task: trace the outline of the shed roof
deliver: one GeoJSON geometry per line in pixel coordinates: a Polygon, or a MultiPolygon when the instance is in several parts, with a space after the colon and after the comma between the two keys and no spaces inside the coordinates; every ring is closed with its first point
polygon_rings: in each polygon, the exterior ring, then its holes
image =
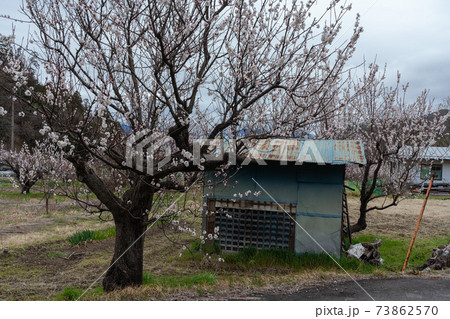
{"type": "MultiPolygon", "coordinates": [[[[239,153],[239,155],[251,158],[257,160],[277,161],[286,162],[299,162],[325,164],[366,164],[366,160],[364,154],[362,141],[358,140],[309,140],[287,139],[263,139],[261,140],[248,140],[244,142],[245,146],[239,153]]],[[[226,145],[225,150],[230,149],[230,145],[226,145]]],[[[216,149],[211,152],[215,153],[216,149]]]]}
{"type": "Polygon", "coordinates": [[[429,147],[424,150],[423,157],[424,159],[428,159],[432,160],[433,159],[446,160],[450,160],[450,147],[429,147]]]}

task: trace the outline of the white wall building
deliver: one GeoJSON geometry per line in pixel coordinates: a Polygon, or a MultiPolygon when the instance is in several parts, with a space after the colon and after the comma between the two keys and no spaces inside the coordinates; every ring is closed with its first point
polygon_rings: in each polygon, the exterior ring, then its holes
{"type": "Polygon", "coordinates": [[[433,185],[439,186],[440,185],[450,185],[450,147],[430,147],[425,150],[424,159],[420,165],[418,166],[414,176],[413,177],[413,184],[418,185],[422,184],[429,181],[432,173],[436,176],[434,180],[433,185]]]}

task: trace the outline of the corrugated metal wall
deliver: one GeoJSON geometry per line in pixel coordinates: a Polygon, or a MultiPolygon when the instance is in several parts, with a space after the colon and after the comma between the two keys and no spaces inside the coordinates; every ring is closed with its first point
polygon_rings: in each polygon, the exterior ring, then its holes
{"type": "MultiPolygon", "coordinates": [[[[322,253],[322,249],[305,233],[307,232],[328,252],[336,256],[340,256],[341,233],[342,195],[344,179],[344,165],[321,165],[313,164],[295,165],[291,164],[281,167],[279,163],[271,163],[266,166],[251,165],[245,166],[228,181],[227,186],[220,184],[215,185],[212,190],[205,186],[205,194],[208,198],[268,201],[272,202],[271,195],[277,202],[296,204],[296,220],[303,228],[296,226],[295,237],[295,252],[299,253],[310,252],[322,253]],[[271,196],[267,195],[252,179],[256,180],[271,196]],[[243,194],[250,189],[251,195],[240,198],[239,194],[243,194]],[[254,196],[255,192],[261,192],[259,196],[254,196]]],[[[212,172],[208,172],[205,180],[217,181],[212,172]]]]}
{"type": "Polygon", "coordinates": [[[296,217],[297,223],[303,227],[296,226],[296,234],[295,251],[299,253],[308,252],[322,253],[324,248],[328,253],[338,256],[340,255],[341,241],[342,196],[344,179],[344,166],[323,166],[313,165],[304,167],[297,173],[298,187],[298,197],[296,217]]]}

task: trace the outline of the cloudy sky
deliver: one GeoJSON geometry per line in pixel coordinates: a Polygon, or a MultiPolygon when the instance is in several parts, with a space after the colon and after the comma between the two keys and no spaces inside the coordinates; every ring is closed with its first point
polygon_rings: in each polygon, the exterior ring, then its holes
{"type": "MultiPolygon", "coordinates": [[[[430,89],[429,96],[439,102],[450,95],[450,2],[446,0],[353,0],[353,11],[347,17],[348,24],[344,28],[348,37],[351,33],[351,26],[352,20],[357,12],[361,14],[361,24],[365,30],[357,46],[358,48],[351,63],[356,65],[365,60],[371,62],[376,58],[378,64],[382,65],[387,64],[388,70],[388,78],[391,82],[395,81],[397,70],[402,74],[402,81],[411,83],[407,99],[412,100],[424,89],[430,89]]],[[[22,0],[1,0],[0,13],[20,18],[18,10],[22,0]]],[[[5,34],[11,33],[11,21],[0,19],[0,33],[5,34]]],[[[18,37],[23,37],[29,29],[29,25],[16,23],[16,33],[18,37]]],[[[330,1],[319,0],[319,5],[325,4],[330,1]]]]}

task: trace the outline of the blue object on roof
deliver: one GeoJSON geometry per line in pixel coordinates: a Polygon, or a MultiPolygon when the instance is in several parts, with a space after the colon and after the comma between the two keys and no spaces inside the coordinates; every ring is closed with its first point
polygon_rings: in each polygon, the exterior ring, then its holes
{"type": "Polygon", "coordinates": [[[124,132],[127,133],[131,132],[131,127],[127,125],[123,124],[122,123],[121,127],[124,132]]]}

